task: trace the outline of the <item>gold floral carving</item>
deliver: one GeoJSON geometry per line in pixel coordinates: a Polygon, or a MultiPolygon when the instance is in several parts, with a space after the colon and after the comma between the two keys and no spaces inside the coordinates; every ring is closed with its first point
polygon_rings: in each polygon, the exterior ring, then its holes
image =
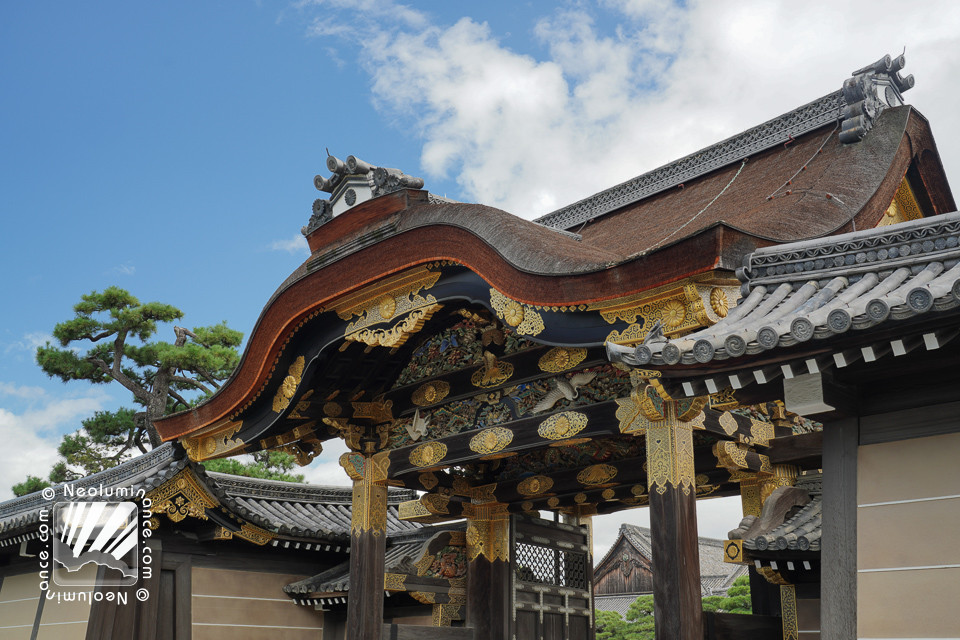
{"type": "Polygon", "coordinates": [[[537,363],[541,371],[556,373],[562,372],[574,367],[581,363],[587,357],[587,350],[584,348],[576,348],[554,347],[542,356],[537,363]]]}
{"type": "Polygon", "coordinates": [[[364,329],[350,333],[344,336],[344,340],[361,342],[370,346],[379,346],[391,348],[400,347],[414,334],[420,331],[429,319],[443,307],[439,304],[433,304],[409,312],[404,319],[388,329],[364,329]]]}
{"type": "Polygon", "coordinates": [[[155,517],[148,518],[147,524],[150,529],[155,531],[159,528],[160,524],[159,519],[155,517]]]}
{"type": "Polygon", "coordinates": [[[398,506],[398,517],[402,520],[413,520],[433,515],[423,504],[419,499],[415,499],[401,502],[398,506]]]}
{"type": "Polygon", "coordinates": [[[423,604],[434,604],[436,597],[437,593],[430,591],[414,591],[409,593],[412,597],[423,604]]]}
{"type": "Polygon", "coordinates": [[[696,422],[699,429],[704,427],[705,417],[702,412],[707,403],[707,398],[703,397],[695,397],[687,404],[685,403],[681,404],[678,400],[678,419],[684,422],[696,422]]]}
{"type": "Polygon", "coordinates": [[[710,304],[711,308],[716,315],[721,318],[725,318],[729,310],[729,303],[726,292],[717,286],[710,291],[710,304]]]}
{"type": "Polygon", "coordinates": [[[411,399],[414,404],[418,406],[426,406],[440,402],[450,393],[450,383],[443,381],[434,381],[421,385],[418,389],[413,392],[411,399]]]}
{"type": "Polygon", "coordinates": [[[184,447],[189,458],[196,462],[224,456],[231,453],[238,453],[245,445],[242,439],[231,437],[241,429],[242,421],[224,421],[214,425],[201,434],[196,436],[184,438],[181,443],[184,447]]]}
{"type": "Polygon", "coordinates": [[[447,452],[447,448],[445,444],[437,442],[429,442],[418,446],[410,453],[409,458],[410,463],[418,467],[429,467],[434,465],[445,457],[447,452]]]}
{"type": "Polygon", "coordinates": [[[685,304],[675,299],[671,299],[664,302],[661,313],[664,324],[668,330],[672,330],[683,325],[687,313],[685,304]]]}
{"type": "Polygon", "coordinates": [[[749,448],[745,445],[736,442],[728,441],[719,441],[714,444],[713,450],[718,462],[717,466],[724,468],[731,472],[738,470],[748,469],[746,458],[749,448]]]}
{"type": "Polygon", "coordinates": [[[582,492],[578,492],[574,497],[574,502],[577,504],[582,504],[586,502],[587,498],[586,494],[582,492]]]}
{"type": "Polygon", "coordinates": [[[491,288],[490,293],[491,306],[496,315],[508,325],[515,328],[519,335],[537,336],[546,328],[542,316],[529,305],[524,305],[509,298],[495,289],[491,288]]]}
{"type": "Polygon", "coordinates": [[[408,574],[388,573],[384,573],[384,589],[388,591],[406,591],[405,582],[408,574]]]}
{"type": "Polygon", "coordinates": [[[385,401],[363,402],[352,402],[353,416],[356,419],[366,419],[376,423],[389,422],[393,420],[392,408],[393,404],[392,400],[383,400],[385,401]]]}
{"type": "Polygon", "coordinates": [[[216,507],[218,503],[201,485],[190,469],[183,469],[166,482],[146,494],[145,498],[152,500],[152,511],[157,514],[163,513],[174,522],[179,522],[188,517],[207,520],[206,509],[216,507]]]}
{"type": "Polygon", "coordinates": [[[273,400],[272,408],[274,412],[279,413],[286,409],[289,406],[290,402],[302,380],[302,376],[305,366],[305,360],[304,356],[298,356],[288,369],[288,374],[283,380],[273,400]]]}
{"type": "Polygon", "coordinates": [[[453,493],[464,496],[469,496],[472,491],[472,484],[464,478],[460,476],[454,476],[452,484],[453,493]]]}
{"type": "Polygon", "coordinates": [[[465,503],[463,513],[467,517],[466,548],[467,557],[471,562],[482,556],[491,562],[499,560],[509,563],[510,557],[509,532],[509,514],[506,504],[498,503],[489,503],[480,505],[465,503]]]}
{"type": "Polygon", "coordinates": [[[369,470],[363,479],[354,481],[353,486],[351,516],[351,532],[353,536],[359,536],[370,531],[375,537],[385,535],[387,519],[387,487],[373,482],[370,477],[372,475],[369,470]]]}
{"type": "Polygon", "coordinates": [[[492,483],[475,487],[470,490],[469,495],[474,504],[482,504],[496,502],[495,491],[497,487],[497,483],[492,483]]]}
{"type": "Polygon", "coordinates": [[[616,399],[617,409],[615,415],[619,422],[619,429],[622,434],[642,435],[645,431],[650,422],[646,417],[641,408],[641,399],[638,392],[634,389],[629,397],[616,399]]]}
{"type": "Polygon", "coordinates": [[[782,464],[772,465],[772,476],[763,478],[760,483],[760,500],[762,505],[774,490],[780,487],[786,487],[793,486],[797,479],[799,473],[799,469],[796,465],[782,464]]]}
{"type": "Polygon", "coordinates": [[[597,464],[585,468],[578,473],[577,480],[580,484],[587,486],[593,486],[605,484],[617,476],[618,471],[615,467],[605,464],[597,464]]]}
{"type": "Polygon", "coordinates": [[[536,475],[525,479],[517,485],[517,491],[524,496],[534,496],[543,494],[550,490],[554,483],[553,479],[547,476],[541,475],[536,475]]]}
{"type": "Polygon", "coordinates": [[[433,605],[432,618],[432,625],[438,627],[445,627],[451,625],[451,620],[460,620],[460,610],[463,604],[444,603],[433,605]]]}
{"type": "Polygon", "coordinates": [[[732,436],[739,430],[739,424],[732,414],[728,412],[724,412],[719,419],[719,424],[723,429],[726,434],[732,436]]]}
{"type": "Polygon", "coordinates": [[[428,491],[432,490],[437,485],[439,481],[436,475],[430,471],[426,473],[421,473],[418,478],[421,485],[428,491]]]}
{"type": "Polygon", "coordinates": [[[529,512],[533,510],[533,502],[528,500],[521,503],[521,507],[525,512],[529,512]]]}
{"type": "Polygon", "coordinates": [[[778,585],[789,585],[790,583],[776,570],[768,566],[758,567],[757,571],[770,583],[778,585]]]}
{"type": "Polygon", "coordinates": [[[759,517],[762,511],[761,490],[761,481],[754,475],[750,476],[742,476],[739,482],[740,486],[742,510],[744,516],[751,515],[759,517]]]}
{"type": "Polygon", "coordinates": [[[605,501],[613,500],[615,496],[615,492],[612,488],[607,488],[602,491],[601,496],[605,501]]]}
{"type": "Polygon", "coordinates": [[[492,427],[479,432],[471,438],[468,445],[471,451],[481,454],[489,454],[497,452],[508,446],[513,439],[514,435],[511,430],[501,427],[492,427]]]}
{"type": "Polygon", "coordinates": [[[434,286],[441,276],[441,271],[431,271],[427,266],[421,266],[384,279],[345,296],[337,301],[332,307],[341,319],[347,321],[353,320],[348,326],[345,333],[349,334],[369,326],[379,323],[421,307],[436,303],[436,299],[431,295],[420,296],[420,291],[434,286]]]}
{"type": "Polygon", "coordinates": [[[735,397],[733,388],[729,386],[722,390],[709,396],[709,407],[718,411],[725,411],[739,407],[739,403],[735,397]]]}
{"type": "Polygon", "coordinates": [[[570,411],[566,411],[554,415],[541,422],[537,431],[541,438],[553,440],[559,440],[569,438],[581,432],[588,425],[588,419],[586,415],[582,413],[570,411]]]}
{"type": "Polygon", "coordinates": [[[276,537],[273,533],[248,523],[241,524],[241,530],[233,533],[234,537],[240,538],[261,546],[265,545],[276,537]]]}
{"type": "Polygon", "coordinates": [[[333,402],[326,402],[323,407],[323,411],[326,416],[335,418],[341,416],[343,410],[340,404],[333,402]]]}
{"type": "Polygon", "coordinates": [[[783,640],[799,640],[798,615],[795,586],[790,584],[780,584],[781,610],[783,640]]]}
{"type": "Polygon", "coordinates": [[[648,475],[648,486],[651,492],[655,490],[662,495],[668,486],[679,489],[688,495],[694,488],[694,458],[692,430],[688,423],[679,422],[670,414],[675,410],[671,403],[667,403],[668,418],[662,421],[652,422],[646,431],[648,475]]]}
{"type": "Polygon", "coordinates": [[[770,441],[774,438],[775,434],[774,429],[774,424],[771,422],[767,422],[750,418],[750,436],[752,443],[764,446],[769,446],[770,441]]]}
{"type": "Polygon", "coordinates": [[[547,504],[551,509],[555,509],[559,506],[560,502],[559,498],[555,497],[552,497],[548,499],[547,504]]]}

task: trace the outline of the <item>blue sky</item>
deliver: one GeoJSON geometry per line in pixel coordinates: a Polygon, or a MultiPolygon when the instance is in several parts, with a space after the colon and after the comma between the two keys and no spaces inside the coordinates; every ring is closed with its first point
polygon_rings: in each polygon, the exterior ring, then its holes
{"type": "MultiPolygon", "coordinates": [[[[456,199],[485,202],[529,219],[643,172],[837,89],[852,70],[904,47],[918,86],[905,97],[931,120],[950,178],[960,169],[956,78],[960,65],[960,5],[945,0],[906,8],[891,2],[672,2],[656,0],[610,0],[569,2],[397,3],[370,0],[276,1],[233,0],[229,2],[0,2],[0,267],[4,276],[0,289],[0,423],[7,445],[0,455],[0,500],[27,471],[46,474],[60,435],[77,428],[82,417],[129,402],[120,388],[51,382],[33,363],[33,353],[84,292],[119,284],[142,299],[173,303],[185,311],[184,325],[193,326],[225,321],[248,335],[272,290],[307,256],[299,230],[310,216],[314,174],[324,172],[325,149],[425,177],[427,190],[456,199]]],[[[343,481],[332,449],[307,475],[316,482],[343,481]]],[[[705,533],[718,536],[738,523],[728,510],[705,533]]]]}

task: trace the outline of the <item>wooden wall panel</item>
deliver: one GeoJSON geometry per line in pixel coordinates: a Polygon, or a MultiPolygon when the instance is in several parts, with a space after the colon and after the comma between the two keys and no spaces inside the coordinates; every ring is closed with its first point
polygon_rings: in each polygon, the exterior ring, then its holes
{"type": "Polygon", "coordinates": [[[306,577],[300,575],[242,571],[192,567],[192,639],[197,640],[269,640],[280,637],[296,640],[321,638],[323,626],[323,614],[308,607],[297,605],[282,592],[283,585],[306,577]]]}
{"type": "MultiPolygon", "coordinates": [[[[45,602],[38,630],[37,640],[85,640],[91,608],[90,600],[80,601],[64,601],[61,596],[61,600],[49,599],[45,602]]],[[[98,568],[94,565],[86,565],[76,574],[76,578],[92,581],[96,579],[98,568]]],[[[51,593],[55,593],[56,585],[51,585],[51,593]]],[[[136,606],[134,602],[128,606],[136,606]]]]}

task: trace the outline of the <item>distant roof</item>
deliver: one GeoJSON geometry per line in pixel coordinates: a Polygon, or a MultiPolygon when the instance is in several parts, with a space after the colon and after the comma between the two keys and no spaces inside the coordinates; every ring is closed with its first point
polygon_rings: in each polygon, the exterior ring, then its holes
{"type": "MultiPolygon", "coordinates": [[[[746,568],[740,565],[723,562],[723,541],[705,537],[698,537],[702,596],[717,595],[726,592],[737,577],[746,573],[746,568]]],[[[615,562],[611,555],[621,539],[625,539],[643,556],[650,559],[652,563],[652,570],[656,573],[656,560],[653,556],[652,549],[651,532],[649,528],[623,523],[620,528],[618,537],[597,565],[597,569],[611,561],[615,562]]]]}

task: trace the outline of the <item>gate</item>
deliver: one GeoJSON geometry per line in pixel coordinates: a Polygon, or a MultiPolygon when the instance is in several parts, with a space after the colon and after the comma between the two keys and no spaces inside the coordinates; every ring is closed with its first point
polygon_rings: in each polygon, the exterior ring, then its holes
{"type": "Polygon", "coordinates": [[[514,640],[594,640],[592,591],[593,573],[589,536],[586,527],[563,524],[527,516],[513,516],[511,534],[513,548],[511,573],[514,640]]]}

